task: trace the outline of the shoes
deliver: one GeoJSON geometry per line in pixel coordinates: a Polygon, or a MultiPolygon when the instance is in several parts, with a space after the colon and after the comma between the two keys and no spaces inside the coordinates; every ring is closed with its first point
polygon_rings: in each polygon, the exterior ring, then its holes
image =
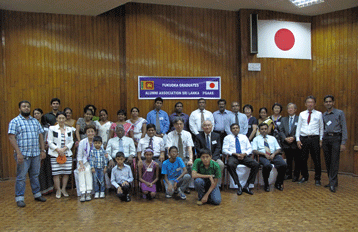
{"type": "Polygon", "coordinates": [[[203,205],[202,201],[199,201],[199,200],[195,203],[200,206],[203,205]]]}
{"type": "Polygon", "coordinates": [[[86,197],[85,200],[87,201],[91,201],[92,200],[91,197],[91,193],[86,193],[86,197]]]}
{"type": "MultiPolygon", "coordinates": [[[[69,194],[65,191],[67,190],[61,190],[62,193],[64,197],[69,197],[69,194]]],[[[57,194],[56,193],[56,195],[57,195],[57,194]]]]}
{"type": "Polygon", "coordinates": [[[292,179],[292,175],[286,175],[285,177],[285,181],[286,180],[292,179]]]}
{"type": "Polygon", "coordinates": [[[270,192],[270,186],[269,185],[265,185],[264,188],[264,189],[266,192],[270,192]]]}
{"type": "Polygon", "coordinates": [[[330,186],[330,191],[334,193],[336,192],[336,188],[334,186],[330,186]]]}
{"type": "Polygon", "coordinates": [[[321,181],[320,180],[316,180],[315,183],[316,186],[321,186],[321,181]]]}
{"type": "Polygon", "coordinates": [[[292,182],[298,182],[299,179],[297,177],[293,177],[292,180],[292,182]]]}
{"type": "Polygon", "coordinates": [[[147,197],[146,193],[145,195],[144,193],[142,196],[143,199],[146,199],[147,197]]]}
{"type": "Polygon", "coordinates": [[[25,207],[26,205],[24,201],[18,201],[16,202],[18,207],[25,207]]]}
{"type": "Polygon", "coordinates": [[[186,199],[186,195],[180,190],[179,190],[178,194],[181,199],[184,200],[186,199]]]}
{"type": "Polygon", "coordinates": [[[131,200],[131,198],[129,194],[128,193],[125,199],[126,202],[130,202],[131,200]]]}
{"type": "Polygon", "coordinates": [[[168,194],[166,194],[165,197],[168,198],[172,198],[172,196],[168,194]]]}
{"type": "Polygon", "coordinates": [[[61,198],[61,192],[62,191],[58,190],[56,192],[56,198],[59,199],[61,198]]]}
{"type": "Polygon", "coordinates": [[[308,179],[307,179],[303,177],[303,178],[300,179],[298,183],[301,184],[308,181],[308,179]]]}
{"type": "Polygon", "coordinates": [[[328,184],[324,185],[325,188],[329,188],[330,186],[330,184],[328,184]]]}
{"type": "Polygon", "coordinates": [[[250,195],[253,195],[254,194],[250,189],[249,187],[244,187],[242,190],[242,192],[244,192],[250,195]]]}
{"type": "Polygon", "coordinates": [[[152,197],[150,192],[148,192],[148,195],[147,193],[146,197],[148,200],[152,200],[152,197]]]}
{"type": "Polygon", "coordinates": [[[283,186],[280,184],[275,184],[275,188],[281,191],[283,191],[283,186]]]}
{"type": "Polygon", "coordinates": [[[80,202],[85,202],[86,200],[86,195],[84,194],[82,194],[80,200],[80,202]]]}
{"type": "Polygon", "coordinates": [[[101,198],[105,198],[105,192],[101,192],[99,197],[101,198]]]}
{"type": "Polygon", "coordinates": [[[189,194],[190,194],[190,189],[189,188],[185,190],[184,193],[189,194]]]}
{"type": "Polygon", "coordinates": [[[242,190],[243,192],[242,186],[239,186],[238,188],[237,195],[242,195],[242,190]]]}
{"type": "Polygon", "coordinates": [[[97,199],[99,198],[99,192],[95,192],[94,198],[97,199]]]}
{"type": "Polygon", "coordinates": [[[45,198],[42,196],[35,198],[36,201],[45,202],[46,202],[46,198],[45,198]]]}

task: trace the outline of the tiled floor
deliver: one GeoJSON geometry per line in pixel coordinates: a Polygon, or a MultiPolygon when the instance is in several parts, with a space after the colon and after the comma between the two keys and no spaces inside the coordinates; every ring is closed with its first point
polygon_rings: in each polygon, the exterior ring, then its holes
{"type": "Polygon", "coordinates": [[[285,188],[283,192],[271,188],[271,192],[267,193],[262,189],[254,190],[255,194],[251,196],[244,194],[238,197],[235,190],[226,190],[222,192],[222,204],[218,206],[207,205],[199,206],[195,204],[197,199],[196,192],[192,191],[186,200],[166,199],[161,192],[159,198],[152,201],[141,199],[137,196],[132,197],[132,201],[128,203],[120,202],[112,192],[104,199],[94,200],[90,202],[80,203],[74,193],[68,198],[56,199],[54,194],[47,196],[48,201],[44,203],[36,202],[32,199],[30,187],[28,181],[25,199],[27,206],[23,208],[18,208],[14,200],[14,180],[0,182],[0,231],[153,231],[288,231],[358,231],[358,178],[343,175],[339,176],[339,187],[337,193],[332,193],[322,186],[327,183],[326,173],[322,173],[323,178],[321,187],[316,187],[312,179],[307,183],[301,185],[290,181],[285,181],[285,188]]]}

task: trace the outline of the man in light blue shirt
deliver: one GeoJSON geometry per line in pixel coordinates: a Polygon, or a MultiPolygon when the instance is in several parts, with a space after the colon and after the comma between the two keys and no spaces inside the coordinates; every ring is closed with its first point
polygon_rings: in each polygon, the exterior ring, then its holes
{"type": "Polygon", "coordinates": [[[147,124],[153,123],[152,124],[156,125],[156,136],[163,138],[164,135],[168,132],[170,124],[169,117],[167,113],[161,109],[163,105],[163,100],[161,97],[157,97],[155,100],[154,107],[155,105],[155,109],[151,111],[147,114],[147,124]]]}
{"type": "Polygon", "coordinates": [[[230,128],[231,122],[231,116],[232,112],[228,110],[226,110],[226,101],[225,99],[221,99],[219,100],[218,101],[218,106],[219,110],[214,112],[213,115],[215,123],[214,128],[214,132],[219,134],[220,135],[220,139],[222,145],[223,143],[223,141],[226,135],[231,134],[230,128]]]}
{"type": "Polygon", "coordinates": [[[240,103],[238,102],[232,102],[232,110],[230,116],[230,120],[229,127],[225,129],[228,131],[228,134],[231,134],[230,129],[230,125],[234,123],[235,123],[239,124],[240,128],[240,132],[238,133],[246,135],[248,130],[248,123],[247,116],[244,114],[239,112],[240,110],[240,103]]]}
{"type": "Polygon", "coordinates": [[[270,187],[268,181],[269,176],[272,168],[273,163],[278,172],[277,179],[274,187],[281,191],[283,190],[283,186],[282,186],[287,166],[286,162],[283,159],[280,154],[281,152],[281,148],[278,143],[275,137],[268,135],[268,125],[265,123],[261,123],[259,126],[260,135],[256,136],[252,142],[252,149],[254,154],[259,156],[259,163],[264,166],[262,171],[265,187],[264,185],[264,190],[269,193],[270,187]]]}

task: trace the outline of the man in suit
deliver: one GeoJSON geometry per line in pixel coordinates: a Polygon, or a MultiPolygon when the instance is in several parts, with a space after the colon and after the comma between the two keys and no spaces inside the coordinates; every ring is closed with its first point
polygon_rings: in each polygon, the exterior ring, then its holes
{"type": "Polygon", "coordinates": [[[205,120],[202,126],[203,131],[201,131],[196,135],[195,142],[195,148],[198,153],[201,149],[206,148],[210,150],[212,154],[212,160],[219,164],[220,169],[223,174],[224,164],[221,159],[221,142],[220,135],[214,132],[212,132],[212,128],[213,126],[210,120],[205,120]]]}
{"type": "Polygon", "coordinates": [[[289,116],[282,118],[281,123],[279,126],[280,136],[282,142],[281,145],[286,157],[287,166],[286,173],[286,179],[292,179],[292,182],[297,182],[299,178],[300,174],[300,159],[301,153],[297,146],[295,135],[298,121],[298,116],[295,115],[297,108],[296,104],[292,103],[287,104],[287,111],[289,116]],[[292,170],[293,168],[292,163],[294,159],[295,166],[293,176],[292,175],[292,170]]]}

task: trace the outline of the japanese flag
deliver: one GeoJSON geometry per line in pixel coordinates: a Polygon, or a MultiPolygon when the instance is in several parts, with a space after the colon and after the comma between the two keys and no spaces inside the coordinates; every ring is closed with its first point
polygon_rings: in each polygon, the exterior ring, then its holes
{"type": "Polygon", "coordinates": [[[218,90],[219,85],[218,82],[219,81],[206,81],[206,90],[218,90]]]}
{"type": "Polygon", "coordinates": [[[290,22],[286,21],[262,20],[258,20],[258,52],[257,57],[262,58],[280,58],[303,59],[311,59],[311,23],[290,22]]]}

